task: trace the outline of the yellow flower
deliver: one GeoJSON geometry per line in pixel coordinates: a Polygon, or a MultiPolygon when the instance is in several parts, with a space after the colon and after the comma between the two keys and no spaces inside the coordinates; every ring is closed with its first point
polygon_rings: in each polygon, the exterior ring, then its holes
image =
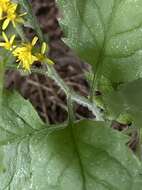
{"type": "Polygon", "coordinates": [[[48,45],[44,42],[42,43],[41,52],[40,53],[36,53],[36,58],[37,56],[38,61],[43,62],[45,62],[49,64],[54,64],[54,63],[51,59],[47,58],[46,54],[45,56],[46,50],[50,49],[49,48],[48,45]]]}
{"type": "Polygon", "coordinates": [[[0,19],[3,19],[3,13],[7,11],[10,1],[8,0],[0,0],[0,19]]]}
{"type": "Polygon", "coordinates": [[[13,46],[14,40],[16,36],[14,35],[13,34],[9,40],[7,36],[3,31],[2,34],[2,35],[5,41],[6,42],[0,42],[0,47],[2,47],[6,49],[11,51],[13,48],[13,46]]]}
{"type": "Polygon", "coordinates": [[[18,16],[16,12],[18,5],[17,3],[10,3],[7,8],[6,13],[5,19],[3,23],[2,28],[4,31],[8,26],[11,21],[14,27],[16,27],[16,23],[23,23],[24,21],[22,18],[22,16],[26,14],[27,13],[24,13],[19,15],[18,16]]]}
{"type": "Polygon", "coordinates": [[[24,43],[23,46],[19,47],[17,47],[13,52],[13,54],[16,58],[17,56],[17,63],[18,61],[20,66],[21,65],[24,70],[30,71],[30,68],[32,64],[36,61],[38,61],[37,57],[34,54],[33,56],[32,50],[36,43],[38,39],[37,37],[34,37],[32,41],[32,43],[24,43]]]}

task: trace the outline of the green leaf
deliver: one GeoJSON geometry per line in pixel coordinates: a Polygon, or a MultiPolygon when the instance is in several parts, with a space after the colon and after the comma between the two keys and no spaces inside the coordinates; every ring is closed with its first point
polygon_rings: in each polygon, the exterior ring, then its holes
{"type": "Polygon", "coordinates": [[[1,51],[0,56],[0,109],[1,111],[1,107],[3,95],[4,78],[4,74],[6,69],[6,65],[10,62],[12,65],[13,61],[13,58],[8,51],[2,48],[0,48],[0,53],[1,51]]]}
{"type": "Polygon", "coordinates": [[[29,101],[23,99],[18,93],[14,92],[13,91],[13,95],[10,94],[12,93],[6,92],[4,94],[3,101],[3,105],[1,110],[0,111],[0,144],[4,144],[12,141],[16,139],[21,138],[26,135],[30,134],[34,131],[42,129],[44,126],[44,124],[39,117],[32,106],[29,102],[29,101]]]}
{"type": "Polygon", "coordinates": [[[63,129],[54,130],[43,127],[42,123],[35,112],[32,108],[31,105],[24,100],[17,94],[12,95],[7,94],[5,97],[5,103],[0,115],[0,155],[2,168],[0,171],[0,190],[6,189],[19,190],[29,189],[34,190],[71,190],[75,189],[80,190],[130,190],[141,190],[142,181],[141,170],[141,164],[134,154],[129,150],[125,144],[128,142],[128,138],[120,133],[106,126],[103,122],[87,121],[83,121],[76,123],[73,127],[69,126],[63,129]]]}
{"type": "Polygon", "coordinates": [[[142,103],[141,99],[142,95],[142,79],[138,79],[134,81],[123,85],[121,85],[117,91],[113,91],[109,93],[104,94],[103,99],[106,106],[107,110],[115,119],[119,117],[120,115],[121,114],[126,113],[130,116],[131,114],[131,120],[137,125],[135,126],[141,127],[142,119],[142,103]]]}
{"type": "Polygon", "coordinates": [[[61,21],[61,25],[63,25],[67,32],[65,35],[64,41],[71,47],[84,59],[88,62],[93,65],[96,76],[99,81],[102,75],[108,78],[114,82],[121,82],[130,81],[138,78],[142,76],[142,66],[141,62],[142,58],[142,0],[87,0],[74,0],[70,1],[66,0],[57,0],[61,9],[63,13],[63,18],[61,21]]]}

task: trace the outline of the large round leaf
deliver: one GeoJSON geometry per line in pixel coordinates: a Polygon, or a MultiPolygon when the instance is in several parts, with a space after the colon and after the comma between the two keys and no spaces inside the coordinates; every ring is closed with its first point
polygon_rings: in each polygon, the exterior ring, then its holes
{"type": "Polygon", "coordinates": [[[142,74],[142,66],[141,62],[142,58],[142,0],[70,0],[57,0],[61,9],[63,12],[63,19],[61,19],[61,23],[65,29],[65,36],[64,41],[71,47],[84,59],[93,65],[95,71],[99,72],[99,75],[104,75],[110,79],[114,82],[119,82],[128,81],[139,78],[142,74]]]}
{"type": "Polygon", "coordinates": [[[5,96],[5,103],[3,107],[3,111],[0,115],[0,177],[0,190],[62,190],[124,190],[141,190],[142,181],[141,170],[141,163],[127,147],[128,138],[120,133],[108,127],[102,122],[97,122],[85,120],[77,123],[73,126],[68,126],[62,129],[47,128],[42,125],[42,123],[30,105],[26,102],[16,95],[12,96],[5,96]],[[20,111],[21,104],[24,108],[20,111]]]}

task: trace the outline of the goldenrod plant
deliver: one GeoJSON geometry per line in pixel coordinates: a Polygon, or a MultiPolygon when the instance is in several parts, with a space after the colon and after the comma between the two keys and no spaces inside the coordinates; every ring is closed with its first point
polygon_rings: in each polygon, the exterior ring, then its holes
{"type": "Polygon", "coordinates": [[[142,190],[142,164],[141,160],[142,154],[141,147],[142,105],[141,101],[142,93],[142,29],[141,25],[142,21],[142,0],[57,0],[58,5],[63,14],[60,25],[65,27],[67,32],[64,36],[64,42],[72,48],[79,57],[93,66],[89,73],[90,94],[88,98],[79,95],[73,89],[69,88],[58,74],[54,68],[54,61],[48,57],[49,48],[47,38],[43,35],[32,9],[30,1],[26,0],[0,0],[0,30],[1,34],[0,47],[0,190],[131,190],[142,190]],[[56,82],[59,87],[63,90],[67,97],[68,117],[67,121],[58,125],[52,125],[41,120],[31,104],[16,92],[10,92],[4,89],[4,73],[6,69],[16,69],[27,74],[36,73],[48,76],[56,82]],[[74,104],[75,102],[88,108],[95,117],[91,120],[87,119],[79,121],[75,121],[74,104]],[[130,139],[130,135],[134,132],[138,133],[139,138],[135,152],[132,152],[128,146],[130,139]],[[112,127],[114,120],[127,126],[125,130],[121,132],[116,131],[112,127]],[[28,39],[25,34],[24,27],[31,26],[35,33],[34,39],[28,39]],[[41,61],[42,67],[38,68],[33,65],[37,61],[41,61]],[[96,96],[97,91],[100,95],[96,96]]]}

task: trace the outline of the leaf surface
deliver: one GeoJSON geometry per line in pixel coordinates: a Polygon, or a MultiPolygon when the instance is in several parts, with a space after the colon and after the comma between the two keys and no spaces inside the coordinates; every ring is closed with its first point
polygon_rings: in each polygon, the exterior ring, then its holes
{"type": "Polygon", "coordinates": [[[16,94],[12,95],[7,94],[5,97],[5,102],[3,108],[4,111],[0,113],[0,160],[1,164],[0,171],[0,190],[47,190],[71,190],[75,189],[80,190],[136,190],[141,190],[142,181],[141,172],[141,163],[127,147],[125,144],[128,142],[128,138],[120,133],[108,127],[102,122],[98,122],[86,120],[76,123],[73,127],[69,126],[63,129],[53,130],[44,127],[31,105],[16,94]],[[23,107],[21,111],[20,108],[21,104],[23,107]]]}
{"type": "Polygon", "coordinates": [[[89,63],[93,65],[94,70],[97,75],[99,81],[102,75],[108,78],[113,82],[124,82],[133,80],[138,78],[142,76],[142,66],[141,62],[142,58],[142,0],[78,0],[74,0],[70,1],[66,0],[57,0],[63,14],[63,18],[60,23],[63,27],[65,32],[65,36],[64,41],[78,53],[78,55],[89,63]]]}
{"type": "Polygon", "coordinates": [[[108,113],[110,113],[114,118],[112,119],[116,119],[118,118],[120,114],[127,113],[131,115],[131,118],[137,127],[141,127],[142,119],[142,100],[141,102],[142,94],[142,79],[138,79],[123,85],[120,85],[119,89],[116,91],[114,91],[104,94],[103,99],[107,109],[108,113]]]}

